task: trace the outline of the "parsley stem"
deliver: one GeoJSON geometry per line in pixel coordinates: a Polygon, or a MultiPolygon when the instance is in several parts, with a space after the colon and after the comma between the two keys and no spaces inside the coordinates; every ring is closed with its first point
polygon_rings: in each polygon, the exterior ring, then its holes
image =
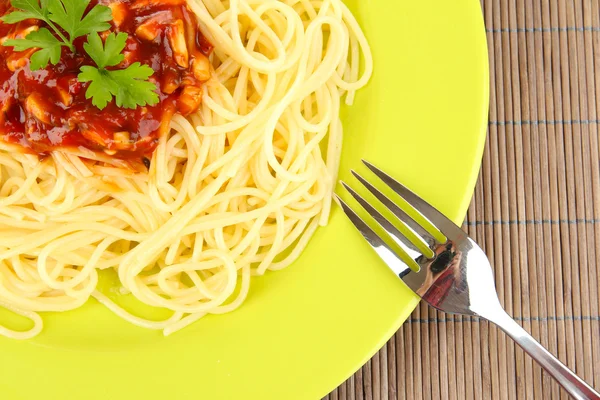
{"type": "Polygon", "coordinates": [[[72,43],[68,40],[66,38],[60,31],[53,22],[48,19],[45,22],[54,30],[59,37],[72,52],[76,51],[72,43]]]}

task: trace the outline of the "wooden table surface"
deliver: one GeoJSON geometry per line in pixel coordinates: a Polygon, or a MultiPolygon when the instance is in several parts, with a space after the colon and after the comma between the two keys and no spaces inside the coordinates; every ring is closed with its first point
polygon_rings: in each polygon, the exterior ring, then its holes
{"type": "MultiPolygon", "coordinates": [[[[482,0],[489,49],[491,94],[488,137],[480,177],[464,227],[485,249],[494,266],[500,299],[508,311],[553,353],[595,387],[600,389],[600,316],[599,312],[600,218],[600,158],[598,130],[600,107],[600,0],[482,0]]],[[[567,395],[498,329],[486,322],[475,319],[445,315],[421,305],[382,350],[351,378],[328,396],[329,400],[382,399],[567,399],[567,395]]]]}

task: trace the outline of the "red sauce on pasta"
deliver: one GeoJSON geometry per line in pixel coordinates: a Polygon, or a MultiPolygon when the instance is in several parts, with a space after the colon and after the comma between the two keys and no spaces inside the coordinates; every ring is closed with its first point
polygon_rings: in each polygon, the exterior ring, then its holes
{"type": "MultiPolygon", "coordinates": [[[[212,47],[198,30],[195,17],[187,7],[185,0],[92,0],[89,8],[99,4],[109,6],[113,14],[110,31],[101,33],[101,38],[110,32],[124,32],[129,35],[124,52],[125,60],[114,69],[124,69],[136,61],[149,66],[155,71],[149,80],[154,83],[160,100],[157,105],[129,109],[117,107],[114,101],[101,111],[85,95],[88,83],[79,83],[77,76],[82,66],[94,64],[83,48],[86,37],[77,38],[74,53],[64,46],[60,62],[41,70],[30,71],[29,58],[36,49],[17,52],[11,47],[0,46],[0,140],[18,144],[28,151],[43,155],[53,150],[72,147],[102,152],[122,160],[151,154],[157,144],[159,137],[167,131],[171,117],[175,111],[187,116],[197,110],[201,102],[202,83],[210,77],[208,57],[212,47]]],[[[0,24],[0,41],[24,37],[30,32],[44,26],[43,21],[27,20],[16,24],[0,24]]],[[[0,16],[13,11],[7,0],[1,0],[0,16]]]]}

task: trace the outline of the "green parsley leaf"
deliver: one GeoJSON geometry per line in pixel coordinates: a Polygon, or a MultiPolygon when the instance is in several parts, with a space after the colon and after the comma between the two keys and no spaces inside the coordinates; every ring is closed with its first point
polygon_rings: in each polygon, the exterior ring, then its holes
{"type": "Polygon", "coordinates": [[[99,68],[103,68],[115,66],[122,62],[124,58],[122,52],[126,45],[128,34],[124,33],[112,33],[108,35],[103,46],[102,40],[96,32],[88,36],[88,40],[84,45],[84,49],[93,60],[99,68]]]}
{"type": "Polygon", "coordinates": [[[156,85],[147,79],[155,72],[148,66],[137,62],[122,70],[108,71],[113,81],[117,83],[118,89],[116,96],[116,106],[134,109],[138,106],[155,105],[159,102],[159,98],[156,92],[156,85]]]}
{"type": "Polygon", "coordinates": [[[0,18],[4,22],[8,24],[12,24],[20,22],[27,19],[35,19],[46,20],[48,12],[47,11],[47,0],[41,0],[41,5],[39,0],[11,0],[11,6],[22,11],[15,11],[0,18]]]}
{"type": "Polygon", "coordinates": [[[16,23],[30,18],[45,21],[55,34],[45,27],[27,35],[26,39],[14,39],[5,41],[2,46],[12,46],[18,51],[34,48],[40,48],[31,56],[30,65],[31,70],[47,67],[48,63],[57,64],[60,60],[62,46],[66,46],[75,51],[73,41],[78,37],[87,35],[88,39],[83,47],[98,67],[84,66],[78,76],[79,82],[90,83],[86,92],[86,98],[92,99],[92,104],[102,110],[114,98],[117,106],[134,109],[138,106],[158,104],[159,100],[155,85],[147,79],[155,72],[148,66],[135,63],[125,69],[117,70],[107,70],[106,67],[115,67],[125,59],[123,53],[128,37],[126,33],[110,33],[104,44],[98,33],[109,29],[112,16],[111,8],[101,5],[96,5],[86,14],[87,8],[92,0],[11,0],[11,5],[18,10],[0,19],[6,23],[16,23]]]}
{"type": "Polygon", "coordinates": [[[86,92],[86,99],[92,99],[92,104],[101,110],[105,108],[112,99],[114,94],[118,91],[116,84],[108,75],[106,70],[101,70],[97,68],[89,66],[82,66],[81,72],[78,76],[78,80],[84,83],[91,82],[86,92]]]}
{"type": "Polygon", "coordinates": [[[5,41],[4,46],[10,46],[14,47],[15,51],[23,51],[32,48],[38,48],[40,49],[31,56],[30,63],[30,69],[33,70],[41,69],[46,67],[50,61],[54,64],[59,62],[61,55],[61,49],[64,44],[59,40],[46,28],[42,28],[28,34],[25,39],[11,39],[5,41]]]}
{"type": "Polygon", "coordinates": [[[119,107],[134,109],[139,106],[151,105],[155,105],[159,102],[159,98],[156,92],[156,85],[146,80],[155,72],[149,67],[136,62],[126,69],[120,70],[111,70],[101,69],[89,66],[85,66],[81,68],[81,73],[77,76],[80,82],[91,82],[86,92],[86,99],[92,99],[92,104],[101,110],[104,109],[114,96],[116,104],[119,107]]]}
{"type": "MultiPolygon", "coordinates": [[[[60,26],[69,36],[71,45],[77,37],[92,33],[104,31],[110,28],[108,21],[112,21],[112,11],[108,6],[97,5],[84,16],[84,14],[91,0],[44,0],[48,2],[49,19],[60,26]]],[[[19,0],[22,1],[34,1],[32,0],[19,0]]]]}
{"type": "Polygon", "coordinates": [[[117,70],[107,70],[106,67],[117,66],[124,58],[121,53],[125,46],[128,35],[124,33],[117,34],[113,33],[109,34],[104,44],[98,34],[94,33],[88,36],[88,42],[84,44],[84,48],[97,65],[98,67],[85,66],[81,68],[81,72],[78,76],[79,81],[84,83],[91,82],[86,92],[86,99],[92,99],[92,104],[102,110],[115,97],[116,106],[134,109],[138,106],[155,105],[160,101],[154,84],[147,79],[154,73],[153,69],[146,65],[141,65],[138,61],[125,69],[117,70]]]}
{"type": "Polygon", "coordinates": [[[1,18],[0,20],[9,24],[13,24],[28,19],[36,19],[45,22],[71,51],[75,51],[73,44],[74,40],[78,37],[97,32],[108,30],[111,25],[107,22],[112,20],[112,13],[110,8],[102,5],[95,5],[86,15],[85,12],[91,0],[11,0],[11,6],[17,9],[17,10],[1,18]],[[68,40],[63,33],[67,32],[68,40]]]}

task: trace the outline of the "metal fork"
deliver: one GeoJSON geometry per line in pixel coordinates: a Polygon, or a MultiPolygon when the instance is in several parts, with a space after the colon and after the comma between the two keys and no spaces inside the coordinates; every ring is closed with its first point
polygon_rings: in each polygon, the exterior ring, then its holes
{"type": "Polygon", "coordinates": [[[367,212],[402,250],[415,261],[418,271],[412,270],[380,236],[346,203],[336,194],[336,199],[345,213],[375,251],[403,282],[431,306],[443,312],[481,317],[496,324],[536,361],[575,399],[600,400],[600,395],[549,352],[509,316],[500,303],[496,292],[491,265],[483,250],[456,225],[437,210],[400,183],[370,163],[363,160],[364,164],[390,188],[420,214],[417,220],[426,220],[426,224],[421,224],[355,171],[351,172],[369,191],[399,219],[414,236],[411,240],[398,229],[372,205],[345,183],[340,182],[367,212]],[[431,231],[434,226],[447,240],[438,240],[431,231]]]}

